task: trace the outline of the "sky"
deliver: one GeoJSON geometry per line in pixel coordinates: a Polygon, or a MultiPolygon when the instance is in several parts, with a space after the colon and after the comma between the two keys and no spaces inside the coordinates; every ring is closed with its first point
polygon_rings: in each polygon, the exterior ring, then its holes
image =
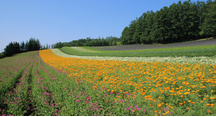
{"type": "MultiPolygon", "coordinates": [[[[131,21],[136,19],[136,17],[138,18],[145,12],[152,10],[155,12],[159,10],[165,6],[169,7],[172,3],[178,3],[179,0],[0,0],[0,53],[3,52],[5,47],[11,42],[25,42],[31,38],[39,39],[42,46],[46,44],[52,45],[58,42],[69,42],[73,40],[83,39],[88,37],[93,38],[103,37],[104,38],[111,36],[120,37],[122,32],[125,27],[129,25],[131,21]]],[[[198,0],[191,0],[191,2],[195,2],[198,0]]],[[[183,2],[186,0],[180,0],[183,2]]]]}

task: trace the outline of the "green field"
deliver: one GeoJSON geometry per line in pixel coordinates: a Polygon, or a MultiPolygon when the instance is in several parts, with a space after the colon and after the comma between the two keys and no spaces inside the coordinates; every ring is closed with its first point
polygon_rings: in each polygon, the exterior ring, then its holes
{"type": "Polygon", "coordinates": [[[208,56],[215,56],[216,54],[216,45],[206,45],[204,46],[199,46],[185,47],[167,48],[152,49],[134,50],[118,51],[114,51],[102,50],[96,49],[92,47],[80,47],[89,50],[96,51],[98,52],[89,52],[79,51],[69,47],[64,47],[60,49],[63,52],[67,54],[73,55],[86,56],[107,56],[126,57],[168,57],[185,56],[189,57],[208,56]]]}

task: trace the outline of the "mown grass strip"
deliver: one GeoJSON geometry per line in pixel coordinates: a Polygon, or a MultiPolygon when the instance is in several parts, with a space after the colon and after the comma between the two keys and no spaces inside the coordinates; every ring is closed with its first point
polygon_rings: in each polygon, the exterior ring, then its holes
{"type": "Polygon", "coordinates": [[[136,50],[118,51],[109,51],[93,49],[90,49],[90,47],[85,47],[83,48],[88,49],[94,51],[98,51],[96,52],[87,52],[79,51],[69,47],[64,47],[60,49],[63,52],[67,54],[73,55],[86,56],[107,56],[126,57],[175,57],[184,56],[188,57],[207,56],[215,56],[216,54],[216,45],[209,45],[207,46],[198,46],[186,47],[168,48],[154,49],[136,50]]]}

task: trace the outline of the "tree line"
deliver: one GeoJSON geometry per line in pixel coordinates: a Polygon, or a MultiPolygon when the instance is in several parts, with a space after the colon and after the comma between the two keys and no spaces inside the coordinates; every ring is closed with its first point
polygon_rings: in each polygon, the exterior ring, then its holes
{"type": "Polygon", "coordinates": [[[90,37],[85,38],[87,39],[82,39],[74,40],[70,42],[59,42],[51,46],[54,48],[62,48],[64,46],[104,46],[117,45],[118,42],[120,42],[120,39],[116,37],[110,36],[108,38],[107,36],[104,40],[104,38],[100,38],[100,37],[95,39],[91,39],[90,37]]]}
{"type": "Polygon", "coordinates": [[[69,42],[62,42],[64,43],[59,42],[51,46],[54,48],[60,48],[64,46],[105,46],[123,44],[123,45],[130,44],[145,44],[162,43],[160,44],[169,43],[180,42],[210,37],[216,38],[216,0],[212,2],[212,0],[208,0],[205,2],[201,1],[193,2],[193,3],[189,0],[183,2],[179,1],[178,4],[174,3],[168,7],[166,6],[155,12],[151,11],[144,12],[139,18],[130,22],[129,26],[126,26],[123,30],[120,38],[114,37],[107,37],[106,39],[102,38],[92,39],[89,37],[85,39],[80,39],[69,42]]]}
{"type": "Polygon", "coordinates": [[[165,43],[169,43],[186,41],[199,39],[200,38],[211,37],[216,38],[216,0],[213,2],[209,0],[206,2],[207,3],[198,1],[195,3],[196,2],[191,3],[190,1],[184,1],[183,4],[180,0],[177,4],[175,3],[174,3],[168,7],[166,6],[165,6],[158,11],[154,12],[152,11],[148,11],[144,13],[138,18],[136,18],[136,20],[131,21],[131,23],[123,29],[120,39],[122,44],[139,44],[144,43],[142,44],[165,43]]]}
{"type": "Polygon", "coordinates": [[[30,38],[28,42],[28,39],[25,43],[24,41],[20,43],[16,42],[10,42],[6,47],[4,50],[4,52],[0,54],[0,58],[11,56],[15,54],[23,52],[32,51],[44,49],[49,49],[50,47],[47,43],[46,47],[45,44],[43,47],[40,43],[39,39],[31,38],[30,38]]]}

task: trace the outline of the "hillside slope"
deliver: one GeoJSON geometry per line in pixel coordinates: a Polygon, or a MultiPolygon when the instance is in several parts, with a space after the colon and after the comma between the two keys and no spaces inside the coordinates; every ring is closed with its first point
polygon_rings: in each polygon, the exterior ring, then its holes
{"type": "Polygon", "coordinates": [[[110,46],[94,46],[93,48],[104,50],[120,51],[123,50],[133,50],[148,49],[166,48],[179,47],[185,47],[194,46],[209,45],[216,45],[216,39],[211,39],[213,40],[203,40],[191,41],[178,43],[166,44],[157,45],[149,44],[136,44],[126,45],[110,46]]]}

